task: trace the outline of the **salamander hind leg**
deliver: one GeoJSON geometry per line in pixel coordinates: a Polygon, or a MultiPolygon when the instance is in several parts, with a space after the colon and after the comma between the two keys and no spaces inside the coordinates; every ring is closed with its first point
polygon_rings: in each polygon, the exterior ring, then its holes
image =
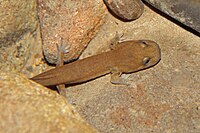
{"type": "Polygon", "coordinates": [[[63,39],[61,36],[61,42],[62,43],[58,44],[57,45],[58,52],[57,59],[56,67],[61,66],[65,65],[64,64],[64,54],[69,52],[70,48],[70,45],[67,45],[66,44],[68,44],[68,40],[69,41],[68,39],[66,43],[65,45],[64,42],[63,44],[63,39]]]}
{"type": "MultiPolygon", "coordinates": [[[[64,54],[68,52],[69,52],[70,46],[70,45],[67,45],[63,44],[63,38],[61,38],[61,43],[59,44],[57,44],[58,53],[57,57],[58,59],[57,60],[56,67],[63,66],[64,64],[64,54]]],[[[65,84],[61,84],[56,86],[59,93],[59,94],[64,95],[65,84]]],[[[67,44],[68,44],[68,40],[67,39],[67,44]]]]}

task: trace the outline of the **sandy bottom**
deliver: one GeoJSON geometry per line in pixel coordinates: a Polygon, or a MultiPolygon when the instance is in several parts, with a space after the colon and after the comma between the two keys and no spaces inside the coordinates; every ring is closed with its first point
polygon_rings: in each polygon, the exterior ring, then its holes
{"type": "Polygon", "coordinates": [[[70,87],[66,89],[66,96],[70,103],[74,105],[83,118],[89,123],[98,129],[99,131],[109,133],[119,133],[148,132],[192,132],[194,133],[200,131],[200,110],[199,112],[200,104],[200,38],[177,25],[156,13],[149,8],[145,6],[145,12],[138,20],[131,22],[122,22],[116,19],[112,16],[108,14],[105,24],[101,28],[98,34],[91,42],[83,54],[81,58],[84,58],[105,51],[109,46],[109,41],[114,37],[116,32],[123,33],[124,35],[122,40],[141,39],[148,39],[156,41],[160,45],[162,53],[162,58],[158,65],[149,69],[127,75],[122,76],[128,80],[132,81],[129,87],[121,85],[114,85],[110,83],[110,75],[105,76],[80,85],[70,87]]]}

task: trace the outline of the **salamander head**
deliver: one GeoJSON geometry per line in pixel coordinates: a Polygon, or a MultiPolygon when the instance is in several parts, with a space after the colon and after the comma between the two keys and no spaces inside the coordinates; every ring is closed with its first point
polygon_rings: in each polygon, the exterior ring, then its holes
{"type": "Polygon", "coordinates": [[[135,40],[133,41],[129,41],[125,43],[129,44],[128,48],[127,48],[130,53],[129,54],[129,55],[132,59],[133,60],[129,62],[132,62],[129,67],[129,70],[125,72],[132,72],[142,70],[151,67],[155,65],[160,61],[161,57],[161,52],[159,46],[156,42],[149,40],[135,40]]]}
{"type": "Polygon", "coordinates": [[[161,58],[161,51],[159,46],[156,42],[149,40],[139,40],[139,43],[143,49],[144,49],[142,53],[143,57],[142,63],[144,68],[148,68],[148,67],[156,65],[160,60],[161,58]]]}

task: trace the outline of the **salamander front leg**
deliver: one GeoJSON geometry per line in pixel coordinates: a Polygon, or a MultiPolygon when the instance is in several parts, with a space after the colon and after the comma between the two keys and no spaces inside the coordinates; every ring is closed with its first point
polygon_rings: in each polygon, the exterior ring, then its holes
{"type": "Polygon", "coordinates": [[[113,84],[115,84],[128,85],[126,86],[130,85],[127,81],[127,80],[121,77],[122,73],[123,72],[121,72],[116,68],[112,68],[111,71],[111,78],[110,82],[113,84]]]}

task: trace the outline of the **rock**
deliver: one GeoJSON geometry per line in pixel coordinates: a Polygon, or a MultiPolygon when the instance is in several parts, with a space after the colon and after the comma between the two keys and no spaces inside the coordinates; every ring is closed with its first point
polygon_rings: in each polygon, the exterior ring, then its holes
{"type": "Polygon", "coordinates": [[[39,12],[43,42],[43,49],[46,60],[50,63],[56,63],[57,59],[57,44],[61,44],[61,38],[63,38],[63,44],[70,46],[69,52],[65,53],[65,57],[64,59],[66,62],[75,59],[79,57],[82,52],[88,44],[98,31],[99,27],[103,24],[106,9],[103,1],[99,0],[92,0],[72,1],[67,1],[53,0],[51,1],[39,0],[39,5],[40,9],[39,12]]]}
{"type": "Polygon", "coordinates": [[[33,0],[25,1],[27,0],[17,0],[13,1],[2,1],[1,0],[0,5],[1,6],[0,11],[1,20],[0,25],[0,70],[5,69],[10,70],[15,69],[19,70],[23,68],[26,64],[28,61],[30,56],[31,50],[33,51],[35,43],[39,43],[35,38],[37,37],[37,33],[33,34],[34,32],[38,30],[38,24],[37,5],[37,1],[33,0]]]}
{"type": "Polygon", "coordinates": [[[0,75],[0,133],[22,133],[26,132],[33,133],[51,133],[55,132],[64,133],[93,133],[97,132],[96,130],[82,120],[78,113],[74,109],[62,96],[58,95],[55,91],[48,89],[28,80],[25,76],[17,73],[6,73],[2,72],[0,75]]]}
{"type": "Polygon", "coordinates": [[[110,10],[112,14],[118,18],[122,19],[124,21],[129,21],[134,20],[140,17],[142,14],[144,10],[144,5],[141,0],[104,0],[105,3],[110,10]]]}
{"type": "Polygon", "coordinates": [[[200,36],[200,19],[199,15],[200,11],[200,1],[198,0],[189,0],[191,1],[185,0],[175,0],[177,1],[171,0],[144,0],[154,7],[178,21],[185,25],[187,25],[183,28],[188,29],[188,27],[192,28],[192,29],[197,31],[199,33],[195,33],[200,36]]]}

